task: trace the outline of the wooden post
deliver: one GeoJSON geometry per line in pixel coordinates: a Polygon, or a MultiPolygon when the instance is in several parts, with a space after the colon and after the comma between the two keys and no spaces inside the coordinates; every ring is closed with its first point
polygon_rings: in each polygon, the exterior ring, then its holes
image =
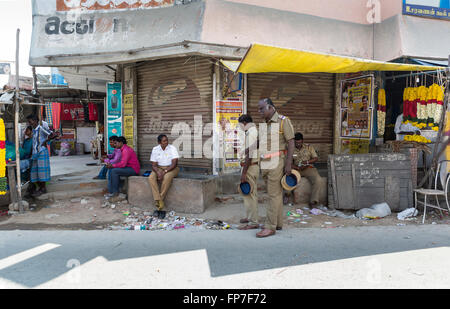
{"type": "Polygon", "coordinates": [[[20,214],[24,212],[24,208],[22,202],[21,182],[20,163],[19,139],[19,109],[20,111],[19,99],[19,45],[20,29],[17,29],[16,40],[16,82],[15,105],[15,139],[16,161],[16,166],[17,188],[10,188],[10,190],[17,190],[17,200],[20,214]]]}

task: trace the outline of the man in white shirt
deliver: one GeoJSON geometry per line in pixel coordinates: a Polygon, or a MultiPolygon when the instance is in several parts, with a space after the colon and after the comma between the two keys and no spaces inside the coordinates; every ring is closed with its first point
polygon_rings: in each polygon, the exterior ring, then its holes
{"type": "Polygon", "coordinates": [[[178,175],[179,171],[178,164],[179,155],[177,149],[173,145],[169,145],[168,139],[166,135],[157,136],[159,145],[153,148],[150,160],[152,164],[152,172],[149,178],[149,182],[151,187],[155,204],[156,210],[153,215],[157,216],[161,219],[164,219],[166,212],[163,211],[165,198],[174,178],[178,175]],[[159,189],[158,182],[161,182],[161,189],[159,189]]]}
{"type": "Polygon", "coordinates": [[[416,127],[409,123],[407,124],[403,124],[403,114],[400,114],[397,118],[394,129],[394,131],[396,134],[396,140],[399,141],[403,141],[405,135],[413,135],[415,134],[420,135],[420,129],[416,127]]]}

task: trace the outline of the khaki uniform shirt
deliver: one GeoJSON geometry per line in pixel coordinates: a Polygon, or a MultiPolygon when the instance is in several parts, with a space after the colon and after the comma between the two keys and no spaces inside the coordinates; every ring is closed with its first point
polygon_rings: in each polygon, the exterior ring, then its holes
{"type": "Polygon", "coordinates": [[[243,148],[241,154],[240,152],[241,163],[245,163],[245,153],[246,149],[249,149],[249,154],[251,159],[251,163],[258,163],[259,161],[258,146],[258,131],[256,125],[254,125],[249,128],[245,133],[245,139],[243,142],[244,147],[243,148]]]}
{"type": "Polygon", "coordinates": [[[298,167],[301,163],[301,162],[310,160],[318,157],[318,156],[315,150],[312,146],[304,143],[301,149],[295,148],[293,156],[294,165],[298,167]]]}
{"type": "Polygon", "coordinates": [[[267,122],[267,126],[266,137],[260,136],[260,154],[263,155],[272,154],[281,151],[287,150],[287,141],[294,139],[295,135],[294,129],[290,119],[275,112],[272,118],[267,122]],[[272,135],[271,133],[274,128],[274,124],[278,124],[278,139],[279,137],[278,145],[275,146],[275,149],[271,149],[272,142],[271,139],[272,135]]]}

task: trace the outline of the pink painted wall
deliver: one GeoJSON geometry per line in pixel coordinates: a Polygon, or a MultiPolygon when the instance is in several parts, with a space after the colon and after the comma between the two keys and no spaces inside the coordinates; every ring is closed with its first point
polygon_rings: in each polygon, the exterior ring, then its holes
{"type": "MultiPolygon", "coordinates": [[[[225,1],[252,5],[281,10],[327,18],[350,22],[364,24],[368,24],[367,15],[371,9],[367,7],[368,0],[284,0],[227,0],[225,1]]],[[[381,20],[384,20],[393,16],[401,13],[402,5],[402,0],[373,0],[373,2],[380,2],[381,20]]]]}
{"type": "Polygon", "coordinates": [[[277,10],[272,8],[251,5],[234,1],[212,0],[207,0],[204,14],[201,41],[212,43],[246,47],[253,43],[258,43],[295,49],[306,50],[372,59],[373,55],[373,27],[370,25],[320,17],[309,14],[303,14],[286,10],[277,10]]]}
{"type": "Polygon", "coordinates": [[[381,12],[382,20],[384,20],[392,17],[399,14],[402,14],[402,0],[380,0],[381,4],[381,12]]]}

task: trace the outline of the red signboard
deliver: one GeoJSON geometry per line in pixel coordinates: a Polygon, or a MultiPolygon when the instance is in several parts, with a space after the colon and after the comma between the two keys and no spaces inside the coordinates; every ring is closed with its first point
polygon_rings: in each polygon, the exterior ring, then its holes
{"type": "Polygon", "coordinates": [[[84,113],[84,109],[82,104],[63,104],[62,107],[61,116],[61,120],[75,120],[84,121],[85,119],[84,113]]]}
{"type": "Polygon", "coordinates": [[[57,11],[86,10],[107,10],[124,9],[147,8],[153,8],[158,7],[171,6],[174,4],[174,0],[56,0],[56,5],[57,11]]]}

